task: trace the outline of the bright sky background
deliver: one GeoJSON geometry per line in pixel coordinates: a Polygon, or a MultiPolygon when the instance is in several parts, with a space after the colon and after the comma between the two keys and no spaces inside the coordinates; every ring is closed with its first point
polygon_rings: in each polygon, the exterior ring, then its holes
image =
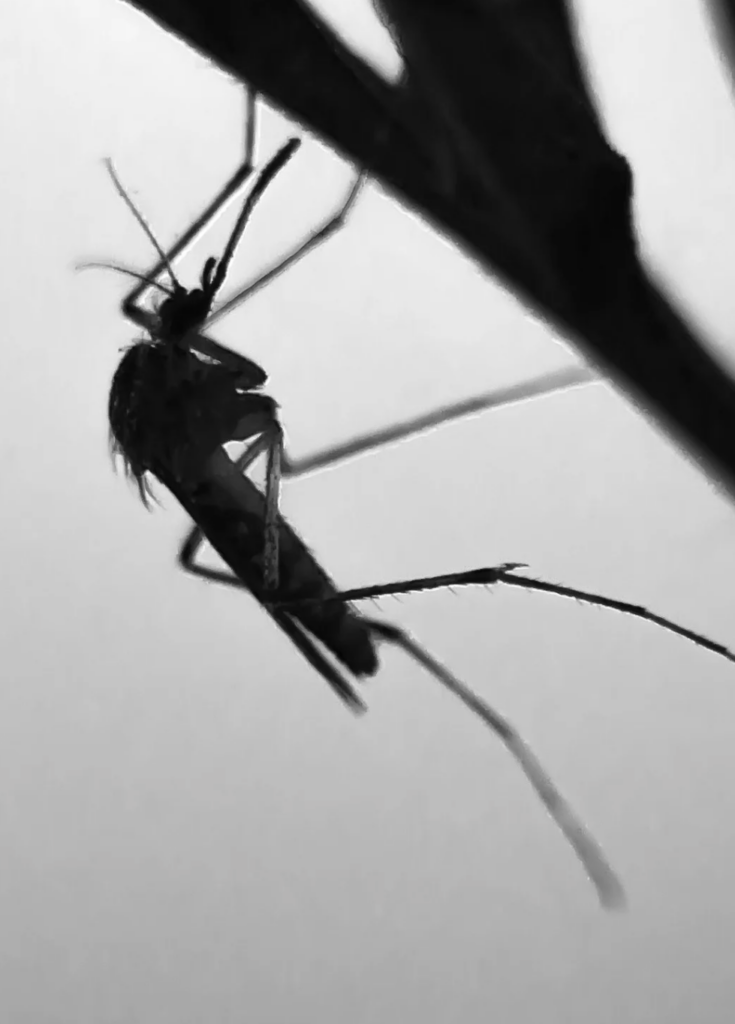
{"type": "MultiPolygon", "coordinates": [[[[164,507],[149,515],[107,459],[106,393],[121,348],[135,333],[117,312],[126,283],[105,272],[74,274],[75,262],[105,256],[146,268],[150,247],[112,188],[100,161],[108,154],[167,243],[235,167],[242,148],[239,87],[122,2],[26,0],[6,13],[0,46],[1,250],[5,359],[3,381],[2,685],[0,689],[0,987],[3,1019],[14,1024],[287,1024],[389,1024],[503,1021],[546,1024],[717,1024],[731,1021],[734,991],[735,668],[637,621],[548,598],[505,591],[412,596],[380,605],[516,723],[602,844],[628,887],[628,913],[605,915],[574,858],[502,747],[469,713],[400,655],[386,650],[382,673],[366,687],[371,714],[353,719],[249,598],[186,578],[174,565],[186,518],[163,493],[164,507]]],[[[734,646],[735,524],[732,508],[670,443],[608,386],[594,385],[468,420],[285,488],[285,510],[342,586],[517,560],[541,577],[639,602],[734,646]]],[[[213,332],[267,366],[294,454],[305,454],[355,432],[486,388],[518,382],[578,359],[551,331],[443,241],[371,185],[342,234],[213,332]]],[[[585,0],[578,8],[610,134],[636,167],[638,224],[653,263],[720,351],[734,355],[735,106],[698,0],[585,0]]],[[[309,138],[259,210],[234,275],[245,277],[329,213],[349,184],[351,169],[309,138]]],[[[385,68],[397,65],[367,0],[324,0],[345,34],[385,68]]],[[[266,158],[295,127],[266,112],[258,146],[266,158]]],[[[187,264],[190,283],[224,236],[226,217],[187,264]]]]}

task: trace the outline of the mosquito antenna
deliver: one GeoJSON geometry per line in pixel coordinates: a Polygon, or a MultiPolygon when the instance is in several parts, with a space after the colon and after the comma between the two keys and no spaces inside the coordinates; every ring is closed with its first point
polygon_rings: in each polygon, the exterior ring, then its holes
{"type": "Polygon", "coordinates": [[[575,852],[597,892],[601,904],[608,909],[619,909],[625,906],[625,895],[621,883],[596,842],[556,787],[532,751],[510,723],[430,655],[427,651],[417,644],[405,630],[368,619],[369,626],[376,635],[385,641],[399,646],[485,722],[497,735],[523,771],[544,806],[575,852]]]}
{"type": "Polygon", "coordinates": [[[256,204],[277,174],[291,158],[301,145],[301,139],[291,137],[281,148],[259,174],[252,189],[245,202],[214,274],[209,288],[210,300],[214,298],[224,282],[232,259],[242,236],[246,224],[256,204]]]}
{"type": "Polygon", "coordinates": [[[113,182],[115,188],[154,247],[174,286],[180,287],[172,266],[168,257],[160,245],[150,226],[125,189],[117,175],[111,159],[107,158],[104,162],[113,182]]]}
{"type": "Polygon", "coordinates": [[[85,262],[87,263],[77,264],[75,270],[94,269],[109,269],[114,271],[136,279],[144,283],[150,287],[155,288],[170,296],[175,294],[172,290],[153,279],[128,268],[111,262],[85,262]]]}

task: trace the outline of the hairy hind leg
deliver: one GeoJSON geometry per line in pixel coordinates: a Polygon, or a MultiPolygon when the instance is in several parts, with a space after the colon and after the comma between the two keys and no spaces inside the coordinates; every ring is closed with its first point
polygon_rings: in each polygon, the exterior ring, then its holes
{"type": "Polygon", "coordinates": [[[558,790],[543,767],[515,729],[507,720],[471,690],[415,641],[405,629],[374,620],[367,620],[377,638],[400,648],[427,671],[442,685],[457,697],[492,729],[521,768],[548,812],[572,847],[597,891],[601,904],[609,908],[619,907],[625,903],[624,893],[620,882],[595,841],[558,790]]]}

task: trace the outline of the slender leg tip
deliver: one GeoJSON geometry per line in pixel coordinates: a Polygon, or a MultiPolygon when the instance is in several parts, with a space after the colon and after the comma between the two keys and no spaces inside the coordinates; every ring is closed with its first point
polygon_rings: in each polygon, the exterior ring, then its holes
{"type": "Polygon", "coordinates": [[[601,905],[606,911],[622,913],[628,910],[628,901],[624,890],[621,884],[616,880],[607,884],[600,892],[600,901],[601,905]]]}

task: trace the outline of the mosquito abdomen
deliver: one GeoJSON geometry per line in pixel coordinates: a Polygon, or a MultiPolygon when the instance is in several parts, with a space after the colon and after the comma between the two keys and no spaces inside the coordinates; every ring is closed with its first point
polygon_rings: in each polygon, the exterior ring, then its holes
{"type": "MultiPolygon", "coordinates": [[[[223,451],[217,453],[217,473],[200,480],[194,488],[182,488],[166,478],[165,472],[155,473],[173,493],[204,533],[212,546],[233,572],[267,609],[274,598],[264,587],[264,528],[265,502],[262,494],[250,479],[240,474],[223,451]],[[231,468],[226,490],[221,484],[222,460],[226,460],[231,468]]],[[[371,626],[351,605],[340,603],[323,604],[315,603],[288,610],[287,614],[296,620],[356,676],[372,676],[379,667],[376,644],[371,626]]],[[[277,594],[279,602],[326,598],[336,593],[338,589],[303,541],[283,517],[279,517],[279,586],[277,594]]]]}

